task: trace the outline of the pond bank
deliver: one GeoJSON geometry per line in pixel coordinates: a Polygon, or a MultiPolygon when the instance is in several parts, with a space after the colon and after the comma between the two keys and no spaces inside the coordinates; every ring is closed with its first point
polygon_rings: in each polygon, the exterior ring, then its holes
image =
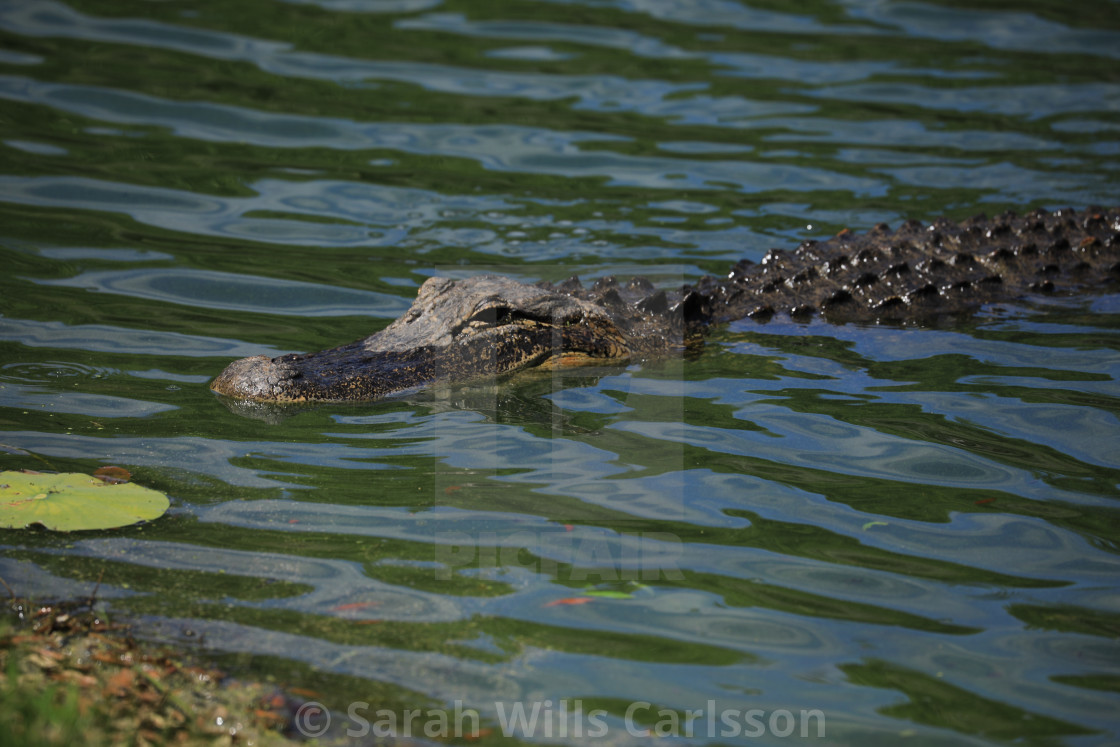
{"type": "Polygon", "coordinates": [[[284,745],[294,743],[284,735],[289,731],[293,696],[268,683],[232,679],[228,674],[199,662],[189,653],[134,640],[128,625],[110,622],[91,599],[83,603],[37,603],[14,596],[4,604],[0,622],[0,699],[6,704],[0,717],[0,731],[6,732],[15,743],[27,745],[128,744],[284,745]]]}

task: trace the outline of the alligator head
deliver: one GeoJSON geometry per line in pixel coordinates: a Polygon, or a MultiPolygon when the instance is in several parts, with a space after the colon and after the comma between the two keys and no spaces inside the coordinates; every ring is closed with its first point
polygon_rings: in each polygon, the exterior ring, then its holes
{"type": "Polygon", "coordinates": [[[486,275],[456,281],[444,278],[427,279],[407,313],[380,332],[350,344],[306,355],[254,356],[232,362],[210,385],[214,391],[233,398],[276,402],[290,402],[375,399],[442,381],[458,382],[504,374],[531,367],[568,366],[627,361],[632,356],[624,334],[600,305],[552,289],[519,283],[505,277],[486,275]]]}

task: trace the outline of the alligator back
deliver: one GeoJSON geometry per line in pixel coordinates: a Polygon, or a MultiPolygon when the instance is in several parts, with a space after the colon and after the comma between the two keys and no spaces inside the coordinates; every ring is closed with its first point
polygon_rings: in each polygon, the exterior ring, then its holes
{"type": "Polygon", "coordinates": [[[1062,210],[1052,213],[1039,210],[1021,216],[1009,213],[990,219],[981,215],[958,224],[941,218],[928,226],[909,220],[895,231],[882,224],[862,235],[845,231],[823,242],[807,241],[793,251],[771,250],[758,265],[745,260],[734,266],[726,279],[704,278],[693,288],[706,297],[713,322],[749,317],[764,319],[776,313],[788,313],[797,318],[819,313],[835,321],[884,319],[906,321],[972,312],[986,303],[1016,300],[1027,296],[1074,292],[1120,281],[1120,210],[1092,208],[1084,211],[1062,210]]]}

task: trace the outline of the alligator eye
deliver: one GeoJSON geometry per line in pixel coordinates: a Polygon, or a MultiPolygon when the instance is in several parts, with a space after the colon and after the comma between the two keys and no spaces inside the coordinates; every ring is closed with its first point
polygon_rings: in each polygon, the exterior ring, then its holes
{"type": "Polygon", "coordinates": [[[497,307],[487,307],[473,314],[467,322],[466,326],[472,328],[479,329],[499,326],[509,324],[513,318],[513,311],[508,307],[497,307]]]}

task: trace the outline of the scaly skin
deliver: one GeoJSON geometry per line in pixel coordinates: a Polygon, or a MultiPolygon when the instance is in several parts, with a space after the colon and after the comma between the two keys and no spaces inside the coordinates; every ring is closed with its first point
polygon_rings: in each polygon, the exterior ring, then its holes
{"type": "Polygon", "coordinates": [[[563,366],[625,361],[667,354],[702,336],[708,326],[750,316],[761,321],[783,312],[798,320],[821,314],[831,321],[918,321],[973,312],[984,304],[1010,301],[1033,295],[1083,292],[1120,281],[1120,210],[1089,209],[974,218],[959,224],[940,219],[927,227],[911,220],[893,232],[883,224],[860,236],[846,231],[824,242],[806,242],[792,252],[773,250],[758,264],[739,262],[723,280],[709,277],[674,291],[658,290],[640,277],[622,286],[610,277],[585,290],[575,277],[558,285],[526,285],[504,277],[482,276],[456,281],[436,277],[425,282],[409,311],[379,333],[346,345],[306,355],[256,356],[232,362],[211,384],[212,390],[230,397],[268,402],[345,401],[373,400],[438,382],[459,383],[537,366],[563,366]]]}

